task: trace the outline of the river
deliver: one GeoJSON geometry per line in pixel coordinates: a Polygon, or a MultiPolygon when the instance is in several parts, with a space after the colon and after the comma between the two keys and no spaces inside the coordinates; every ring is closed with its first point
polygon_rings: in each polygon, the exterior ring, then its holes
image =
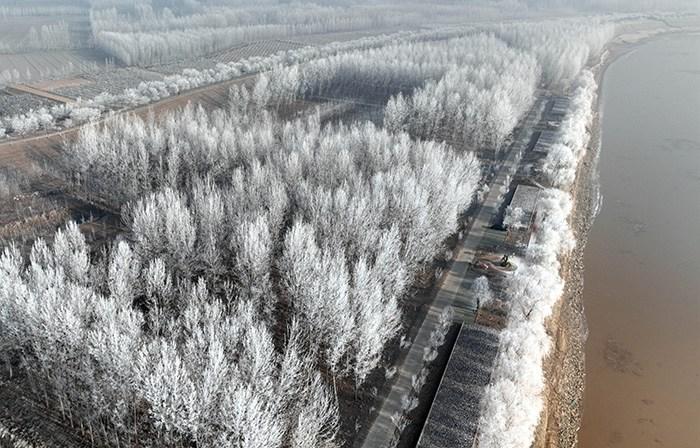
{"type": "Polygon", "coordinates": [[[644,448],[649,447],[700,448],[700,34],[661,37],[640,46],[613,63],[606,72],[603,83],[600,176],[602,208],[590,233],[585,253],[585,280],[584,301],[589,333],[586,351],[586,385],[583,420],[578,440],[580,448],[644,448]]]}

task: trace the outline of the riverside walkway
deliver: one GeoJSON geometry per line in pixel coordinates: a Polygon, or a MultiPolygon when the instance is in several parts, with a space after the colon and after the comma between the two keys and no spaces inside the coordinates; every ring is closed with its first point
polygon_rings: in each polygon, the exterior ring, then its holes
{"type": "Polygon", "coordinates": [[[362,444],[361,448],[388,448],[393,446],[399,436],[393,418],[403,411],[402,399],[411,392],[413,378],[422,368],[424,351],[430,344],[430,335],[438,325],[440,316],[444,309],[450,306],[454,308],[456,322],[473,321],[477,306],[475,297],[470,293],[472,283],[479,275],[470,268],[478,249],[485,244],[492,245],[497,243],[497,238],[490,228],[503,200],[502,192],[507,190],[512,179],[517,170],[522,153],[529,143],[532,131],[539,122],[544,99],[540,99],[521,123],[508,150],[505,160],[501,162],[496,174],[489,185],[490,190],[478,212],[465,239],[460,242],[449,271],[445,275],[407,354],[397,366],[397,372],[391,381],[393,382],[389,393],[381,403],[381,407],[362,444]]]}

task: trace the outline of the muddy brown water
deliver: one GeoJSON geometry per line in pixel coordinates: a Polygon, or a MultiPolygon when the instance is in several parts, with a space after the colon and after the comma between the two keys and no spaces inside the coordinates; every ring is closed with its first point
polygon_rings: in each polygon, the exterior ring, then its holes
{"type": "Polygon", "coordinates": [[[614,62],[605,75],[603,88],[601,152],[599,165],[602,208],[590,233],[585,255],[585,282],[584,301],[589,331],[586,353],[586,385],[583,420],[579,438],[580,448],[640,448],[651,447],[700,448],[700,34],[687,34],[659,38],[643,45],[614,62]]]}

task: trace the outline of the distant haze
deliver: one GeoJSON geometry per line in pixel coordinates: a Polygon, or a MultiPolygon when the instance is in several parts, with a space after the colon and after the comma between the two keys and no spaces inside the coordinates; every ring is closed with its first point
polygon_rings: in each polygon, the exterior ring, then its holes
{"type": "MultiPolygon", "coordinates": [[[[462,6],[466,8],[485,8],[496,7],[506,15],[510,15],[514,12],[537,10],[597,12],[622,12],[667,10],[674,11],[700,11],[700,2],[693,0],[491,0],[454,0],[420,1],[411,0],[400,2],[365,0],[314,0],[303,3],[331,6],[373,5],[380,6],[387,6],[388,4],[403,5],[408,8],[412,5],[419,6],[435,5],[462,6]]],[[[216,5],[241,6],[282,5],[295,3],[288,0],[79,0],[70,2],[58,0],[0,0],[0,6],[28,7],[42,5],[60,5],[103,7],[143,5],[151,5],[157,8],[167,7],[176,10],[191,11],[206,6],[216,5]]]]}

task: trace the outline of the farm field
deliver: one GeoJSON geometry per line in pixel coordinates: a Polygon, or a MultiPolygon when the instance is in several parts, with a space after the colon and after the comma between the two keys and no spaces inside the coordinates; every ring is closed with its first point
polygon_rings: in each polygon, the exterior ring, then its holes
{"type": "Polygon", "coordinates": [[[53,102],[41,97],[29,94],[11,94],[0,91],[0,111],[2,111],[1,115],[14,115],[23,113],[29,110],[35,110],[44,107],[49,107],[54,104],[53,102]]]}
{"type": "Polygon", "coordinates": [[[163,75],[153,70],[147,70],[142,68],[132,67],[113,67],[106,70],[95,71],[84,73],[79,77],[86,82],[78,83],[70,83],[70,85],[62,85],[59,82],[52,90],[57,93],[67,95],[76,98],[90,99],[102,93],[121,94],[125,90],[136,86],[143,81],[154,81],[163,79],[163,75]]]}
{"type": "Polygon", "coordinates": [[[208,58],[218,63],[229,63],[252,57],[265,57],[276,53],[280,51],[284,51],[298,48],[304,46],[304,44],[285,40],[271,40],[265,41],[247,43],[235,46],[225,51],[210,55],[208,58]]]}
{"type": "Polygon", "coordinates": [[[98,50],[90,49],[82,49],[78,50],[40,51],[28,53],[0,55],[0,73],[7,71],[12,72],[16,71],[20,79],[13,79],[13,82],[30,83],[36,81],[40,81],[50,78],[63,78],[96,71],[105,65],[105,54],[98,50]]]}

